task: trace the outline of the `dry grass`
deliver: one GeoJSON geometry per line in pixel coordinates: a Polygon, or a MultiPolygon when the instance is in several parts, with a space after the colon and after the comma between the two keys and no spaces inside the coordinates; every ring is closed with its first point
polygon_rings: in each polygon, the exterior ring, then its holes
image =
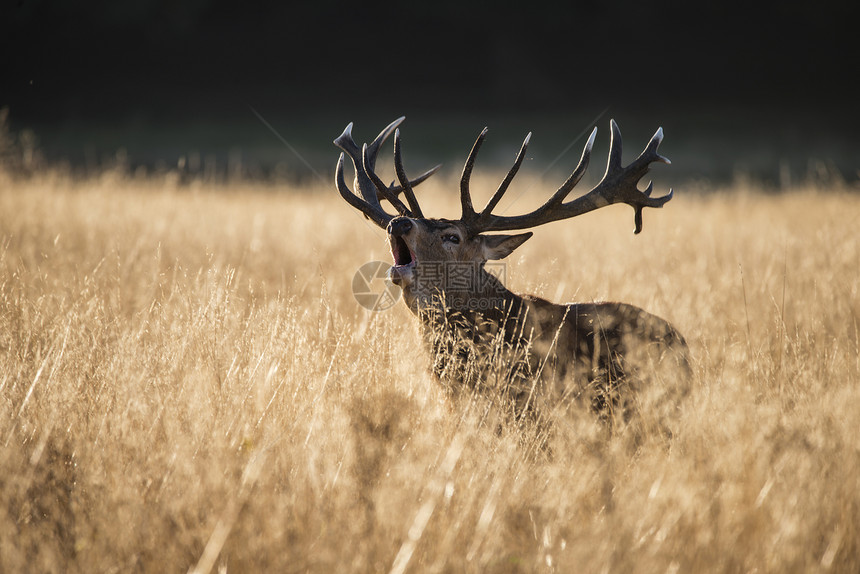
{"type": "MultiPolygon", "coordinates": [[[[646,443],[633,454],[620,437],[604,438],[591,420],[560,422],[549,451],[536,452],[518,431],[479,424],[480,405],[451,404],[428,373],[415,322],[402,305],[375,315],[362,310],[351,297],[350,278],[361,262],[387,258],[381,232],[368,226],[328,188],[297,190],[240,185],[176,189],[170,179],[135,181],[107,172],[101,180],[76,182],[48,174],[24,182],[0,177],[0,571],[147,572],[207,571],[412,572],[737,572],[860,571],[860,405],[858,333],[860,314],[860,195],[842,191],[801,190],[778,196],[740,189],[703,196],[682,192],[665,210],[645,213],[645,231],[633,237],[631,210],[618,206],[542,230],[516,254],[508,270],[508,286],[559,300],[618,299],[639,305],[672,321],[691,341],[696,379],[671,446],[646,443]]],[[[422,192],[452,213],[454,182],[422,192]]]]}

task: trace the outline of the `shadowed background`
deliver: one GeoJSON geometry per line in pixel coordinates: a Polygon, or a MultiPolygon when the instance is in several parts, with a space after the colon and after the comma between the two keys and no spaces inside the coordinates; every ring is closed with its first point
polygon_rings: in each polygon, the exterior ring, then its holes
{"type": "MultiPolygon", "coordinates": [[[[557,6],[412,4],[266,6],[223,2],[74,2],[16,0],[0,4],[0,510],[0,572],[503,572],[860,572],[860,308],[856,110],[856,6],[784,2],[768,10],[741,3],[688,7],[657,2],[557,6]],[[583,404],[560,407],[545,427],[491,413],[503,397],[479,388],[455,398],[434,381],[416,322],[402,302],[379,314],[362,309],[351,290],[354,273],[365,261],[390,260],[385,235],[340,198],[331,182],[337,151],[331,142],[351,119],[360,142],[402,113],[406,165],[412,174],[443,160],[447,170],[420,188],[427,214],[457,214],[456,173],[481,127],[491,126],[473,180],[477,205],[493,190],[528,130],[535,131],[526,163],[499,209],[518,214],[545,200],[575,163],[592,124],[600,127],[590,178],[605,160],[610,116],[621,124],[628,162],[661,124],[667,136],[660,150],[674,161],[653,171],[658,194],[677,181],[678,193],[667,209],[647,211],[642,235],[633,235],[633,211],[620,205],[545,227],[505,262],[508,288],[557,301],[625,301],[672,321],[690,343],[694,380],[671,435],[604,426],[583,404]]],[[[390,146],[379,165],[391,177],[390,146]]]]}
{"type": "Polygon", "coordinates": [[[551,4],[431,2],[419,3],[234,3],[212,0],[172,3],[155,0],[62,2],[47,0],[20,0],[0,8],[0,45],[4,70],[0,78],[0,107],[8,107],[11,131],[32,130],[47,161],[67,160],[80,169],[96,169],[118,162],[132,168],[167,169],[184,160],[186,167],[260,177],[329,178],[337,152],[330,143],[348,121],[356,121],[356,139],[369,139],[390,119],[406,114],[407,167],[416,170],[439,161],[456,170],[482,126],[492,127],[483,165],[508,163],[526,131],[533,130],[532,168],[543,172],[575,140],[576,144],[560,162],[561,172],[574,163],[583,143],[582,132],[596,123],[605,146],[608,118],[616,117],[628,142],[626,158],[637,152],[659,124],[666,130],[665,153],[674,160],[665,181],[694,179],[720,181],[743,174],[777,185],[821,170],[853,182],[858,176],[860,114],[857,110],[852,70],[859,54],[853,31],[860,13],[857,3],[787,1],[771,6],[731,1],[708,6],[667,1],[551,4]],[[295,149],[284,145],[260,117],[295,149]]]}

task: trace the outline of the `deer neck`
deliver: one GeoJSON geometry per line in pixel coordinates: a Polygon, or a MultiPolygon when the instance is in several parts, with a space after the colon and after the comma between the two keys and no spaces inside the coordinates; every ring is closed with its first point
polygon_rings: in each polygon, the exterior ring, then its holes
{"type": "Polygon", "coordinates": [[[532,372],[529,349],[533,329],[529,303],[522,297],[508,290],[501,281],[481,268],[479,288],[464,291],[456,290],[437,293],[426,305],[412,310],[421,320],[424,342],[431,354],[433,371],[440,380],[448,384],[455,384],[449,389],[456,390],[460,384],[470,388],[481,385],[488,372],[494,372],[496,381],[506,381],[505,388],[532,372]]]}
{"type": "Polygon", "coordinates": [[[525,318],[526,302],[522,297],[507,289],[496,276],[479,267],[474,274],[473,280],[470,284],[452,285],[449,277],[450,289],[444,290],[438,289],[426,296],[414,298],[409,306],[411,311],[420,318],[424,327],[437,332],[441,330],[449,331],[453,330],[469,332],[472,336],[479,332],[495,333],[501,328],[511,331],[513,324],[520,324],[525,318]]]}

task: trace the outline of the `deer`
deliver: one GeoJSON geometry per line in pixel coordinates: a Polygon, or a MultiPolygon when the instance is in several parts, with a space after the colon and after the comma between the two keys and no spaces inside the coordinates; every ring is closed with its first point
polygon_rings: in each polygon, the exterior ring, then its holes
{"type": "Polygon", "coordinates": [[[630,304],[616,302],[554,303],[533,295],[520,295],[508,290],[490,265],[507,257],[533,235],[531,231],[515,234],[491,233],[530,229],[555,221],[572,218],[620,202],[634,207],[635,235],[642,231],[642,213],[645,208],[660,208],[673,198],[673,190],[660,197],[652,197],[653,181],[641,192],[637,186],[653,162],[671,163],[656,151],[664,136],[660,127],[639,156],[626,167],[622,166],[622,141],[617,122],[610,120],[611,139],[606,170],[600,182],[584,195],[566,200],[587,169],[598,128],[592,130],[575,170],[541,207],[522,215],[493,214],[521,166],[532,134],[526,136],[512,166],[483,209],[476,211],[471,198],[470,181],[477,155],[487,135],[487,127],[481,132],[467,157],[460,180],[461,217],[457,220],[425,217],[413,189],[438,171],[439,165],[410,181],[403,166],[400,130],[404,116],[387,125],[370,144],[356,145],[351,122],[333,143],[342,150],[336,166],[335,183],[341,198],[386,232],[393,260],[387,278],[400,288],[407,307],[419,320],[431,356],[433,373],[454,395],[464,390],[490,396],[519,421],[529,413],[555,412],[575,403],[584,404],[604,419],[629,421],[645,402],[641,397],[645,384],[656,381],[660,388],[649,405],[676,409],[690,373],[686,340],[669,322],[630,304]],[[375,171],[379,149],[393,132],[394,136],[394,167],[398,183],[385,184],[375,171]],[[344,156],[351,158],[355,173],[354,192],[345,184],[344,156]],[[381,204],[385,200],[397,213],[388,213],[381,204]]]}

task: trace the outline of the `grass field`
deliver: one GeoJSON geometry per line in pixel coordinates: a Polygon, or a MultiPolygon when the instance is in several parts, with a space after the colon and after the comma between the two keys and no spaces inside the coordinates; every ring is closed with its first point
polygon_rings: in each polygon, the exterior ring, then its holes
{"type": "MultiPolygon", "coordinates": [[[[633,452],[622,433],[609,438],[588,417],[558,422],[547,450],[536,450],[517,429],[480,424],[481,402],[452,403],[429,374],[416,322],[402,304],[374,314],[357,305],[350,290],[352,275],[363,262],[389,259],[383,235],[339,199],[332,185],[295,189],[247,184],[177,186],[170,176],[136,180],[107,170],[101,178],[77,181],[51,172],[23,180],[0,176],[0,572],[372,572],[859,572],[860,564],[860,197],[854,190],[799,188],[777,196],[740,185],[706,194],[681,189],[665,209],[645,212],[644,232],[634,237],[632,210],[617,206],[542,229],[512,257],[507,269],[507,286],[559,301],[618,300],[634,303],[673,322],[690,342],[695,378],[672,443],[647,442],[633,452]]],[[[426,212],[456,216],[456,181],[442,179],[419,188],[426,212]]],[[[534,188],[511,208],[523,210],[541,200],[553,185],[523,178],[518,189],[534,188]]],[[[479,174],[473,189],[490,189],[499,174],[479,174]]]]}

